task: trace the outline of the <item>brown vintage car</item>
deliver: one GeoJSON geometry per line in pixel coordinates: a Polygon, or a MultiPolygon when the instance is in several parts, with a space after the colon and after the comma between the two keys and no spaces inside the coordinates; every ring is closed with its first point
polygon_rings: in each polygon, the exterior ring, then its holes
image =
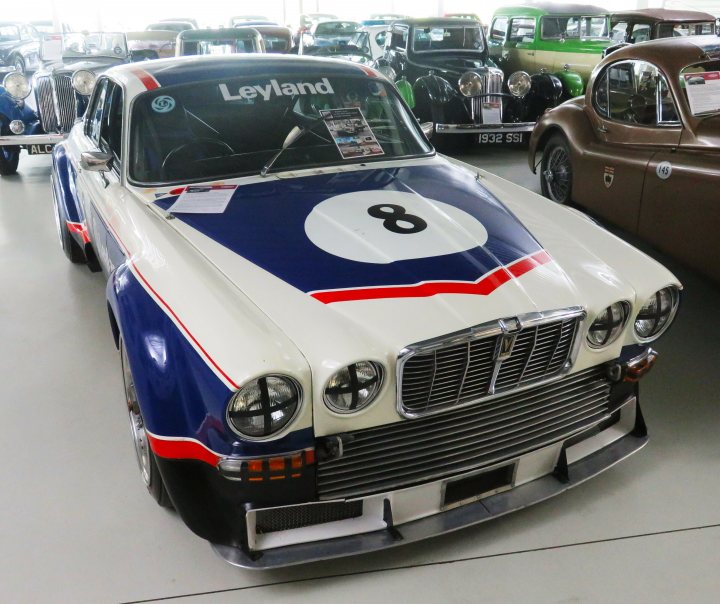
{"type": "Polygon", "coordinates": [[[573,202],[632,233],[636,233],[655,246],[720,282],[720,146],[720,39],[716,36],[689,36],[651,41],[622,48],[605,58],[593,71],[585,95],[569,101],[545,113],[537,123],[530,140],[529,163],[534,173],[539,164],[543,195],[559,203],[573,202]],[[536,163],[539,152],[543,159],[536,163]]]}
{"type": "Polygon", "coordinates": [[[622,43],[638,43],[653,39],[715,33],[715,17],[708,13],[690,10],[672,10],[655,8],[611,13],[610,18],[610,36],[614,41],[622,43]]]}

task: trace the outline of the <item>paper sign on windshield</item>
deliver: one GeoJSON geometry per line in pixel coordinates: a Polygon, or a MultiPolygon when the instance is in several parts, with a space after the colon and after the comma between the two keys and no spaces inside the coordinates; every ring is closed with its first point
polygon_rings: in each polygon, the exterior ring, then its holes
{"type": "Polygon", "coordinates": [[[230,201],[233,194],[237,188],[237,185],[212,185],[208,186],[188,186],[178,198],[174,204],[168,208],[168,212],[173,213],[223,213],[230,201]]]}
{"type": "Polygon", "coordinates": [[[692,113],[696,115],[702,113],[720,110],[720,71],[713,71],[711,72],[683,74],[686,84],[685,88],[692,113]]]}
{"type": "Polygon", "coordinates": [[[361,112],[359,108],[341,108],[341,109],[319,110],[326,126],[343,158],[348,159],[361,157],[383,155],[383,151],[361,112]]]}

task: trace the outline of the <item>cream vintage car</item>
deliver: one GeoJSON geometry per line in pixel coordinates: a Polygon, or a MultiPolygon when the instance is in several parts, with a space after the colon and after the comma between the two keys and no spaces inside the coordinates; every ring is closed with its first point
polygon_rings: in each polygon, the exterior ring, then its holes
{"type": "Polygon", "coordinates": [[[477,523],[545,499],[581,483],[641,448],[648,439],[639,405],[638,381],[655,361],[654,342],[672,322],[679,303],[680,282],[662,266],[578,213],[473,167],[437,154],[391,82],[369,67],[335,60],[263,55],[164,59],[114,68],[98,78],[85,118],[53,152],[52,186],[60,239],[68,259],[103,271],[108,311],[125,383],[125,402],[144,484],[159,504],[175,508],[183,521],[230,563],[253,568],[269,568],[393,547],[477,523]]]}

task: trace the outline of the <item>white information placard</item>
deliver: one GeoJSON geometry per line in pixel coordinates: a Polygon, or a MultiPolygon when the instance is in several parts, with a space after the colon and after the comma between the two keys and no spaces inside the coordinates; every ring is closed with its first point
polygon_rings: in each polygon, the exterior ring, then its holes
{"type": "Polygon", "coordinates": [[[181,194],[173,205],[169,207],[167,211],[171,213],[223,213],[230,201],[234,192],[237,188],[237,185],[210,185],[204,186],[188,186],[181,194]]]}
{"type": "Polygon", "coordinates": [[[325,122],[326,126],[343,158],[348,159],[366,156],[384,155],[384,152],[358,107],[323,110],[319,111],[325,122]]]}
{"type": "Polygon", "coordinates": [[[694,73],[683,74],[688,99],[691,110],[694,115],[715,111],[720,111],[720,71],[710,71],[712,72],[694,73]]]}

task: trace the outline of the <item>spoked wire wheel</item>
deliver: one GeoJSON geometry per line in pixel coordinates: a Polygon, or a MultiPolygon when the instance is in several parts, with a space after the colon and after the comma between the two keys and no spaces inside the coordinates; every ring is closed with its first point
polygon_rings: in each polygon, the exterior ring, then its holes
{"type": "Polygon", "coordinates": [[[549,141],[544,151],[542,161],[541,181],[542,191],[545,196],[558,203],[565,204],[571,202],[573,171],[569,148],[564,138],[556,136],[549,141]]]}

